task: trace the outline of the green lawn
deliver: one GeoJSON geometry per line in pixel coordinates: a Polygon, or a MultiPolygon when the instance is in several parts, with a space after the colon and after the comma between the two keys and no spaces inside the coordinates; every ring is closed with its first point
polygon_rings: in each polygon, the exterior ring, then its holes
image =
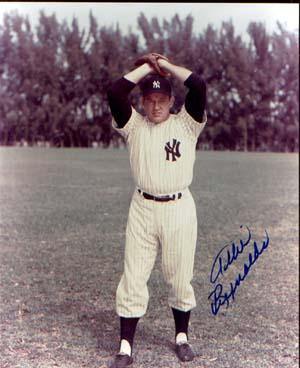
{"type": "MultiPolygon", "coordinates": [[[[115,312],[115,292],[123,267],[124,236],[130,199],[134,189],[126,150],[15,148],[0,149],[0,284],[0,368],[54,368],[107,367],[118,347],[119,320],[115,312]]],[[[187,367],[248,368],[298,367],[298,204],[298,154],[212,152],[198,152],[191,189],[196,202],[198,215],[198,244],[195,263],[194,284],[198,305],[191,315],[190,340],[198,356],[194,362],[183,365],[187,367]],[[212,289],[209,279],[212,263],[219,250],[228,242],[239,238],[241,224],[247,225],[256,239],[261,242],[266,228],[270,237],[270,245],[258,260],[246,280],[242,283],[228,309],[221,309],[217,316],[212,316],[208,296],[212,289]]],[[[133,368],[182,367],[172,351],[174,334],[172,316],[167,304],[167,289],[162,277],[159,256],[149,282],[150,298],[148,312],[138,325],[134,350],[135,362],[133,368]]],[[[226,277],[229,281],[242,269],[244,257],[236,261],[226,277]]]]}

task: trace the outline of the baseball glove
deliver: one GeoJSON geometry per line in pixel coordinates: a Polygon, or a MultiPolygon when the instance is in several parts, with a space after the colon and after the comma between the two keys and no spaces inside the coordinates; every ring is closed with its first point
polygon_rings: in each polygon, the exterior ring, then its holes
{"type": "Polygon", "coordinates": [[[149,53],[142,56],[135,61],[135,66],[139,66],[145,64],[143,63],[147,63],[151,65],[157,73],[164,77],[169,75],[168,73],[161,69],[158,63],[158,59],[162,58],[168,61],[170,60],[166,57],[160,54],[156,53],[149,53]]]}

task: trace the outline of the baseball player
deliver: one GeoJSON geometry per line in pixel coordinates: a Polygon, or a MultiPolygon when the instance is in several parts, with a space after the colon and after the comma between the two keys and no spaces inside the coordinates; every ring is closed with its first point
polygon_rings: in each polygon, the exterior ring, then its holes
{"type": "Polygon", "coordinates": [[[125,367],[133,363],[132,352],[134,336],[138,321],[146,312],[149,297],[147,283],[154,265],[159,245],[162,251],[162,269],[164,278],[169,288],[168,303],[173,313],[175,324],[175,351],[180,361],[191,361],[194,357],[194,353],[188,341],[188,327],[191,311],[196,305],[193,288],[191,284],[197,235],[197,218],[195,204],[189,188],[192,181],[197,139],[206,124],[205,104],[206,100],[206,85],[199,75],[183,67],[172,64],[165,56],[151,52],[136,61],[137,67],[113,83],[108,93],[108,99],[113,118],[112,125],[126,140],[128,148],[132,173],[136,187],[131,201],[126,231],[124,271],[116,291],[116,310],[120,320],[120,350],[116,355],[112,367],[119,368],[125,367]],[[175,101],[169,80],[170,76],[177,78],[189,89],[184,105],[178,114],[171,114],[170,109],[175,101]],[[140,86],[142,97],[143,115],[136,111],[127,99],[136,84],[140,86]]]}

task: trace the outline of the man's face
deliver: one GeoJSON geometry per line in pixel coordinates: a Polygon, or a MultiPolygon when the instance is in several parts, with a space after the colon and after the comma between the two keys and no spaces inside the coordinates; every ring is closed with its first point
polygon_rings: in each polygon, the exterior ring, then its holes
{"type": "Polygon", "coordinates": [[[146,114],[149,120],[154,123],[158,124],[168,119],[170,113],[170,109],[174,102],[174,98],[161,93],[151,93],[143,97],[143,106],[146,114]]]}

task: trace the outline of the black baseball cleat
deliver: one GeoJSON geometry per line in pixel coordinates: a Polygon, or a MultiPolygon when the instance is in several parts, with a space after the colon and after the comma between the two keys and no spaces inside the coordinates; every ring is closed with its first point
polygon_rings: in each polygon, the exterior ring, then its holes
{"type": "Polygon", "coordinates": [[[182,343],[180,344],[176,344],[176,346],[175,351],[179,359],[183,362],[191,361],[194,359],[195,355],[191,347],[188,343],[182,343]]]}
{"type": "Polygon", "coordinates": [[[120,354],[120,353],[115,356],[115,359],[113,363],[110,367],[111,368],[124,368],[132,364],[133,362],[133,358],[130,356],[126,354],[120,354]]]}

